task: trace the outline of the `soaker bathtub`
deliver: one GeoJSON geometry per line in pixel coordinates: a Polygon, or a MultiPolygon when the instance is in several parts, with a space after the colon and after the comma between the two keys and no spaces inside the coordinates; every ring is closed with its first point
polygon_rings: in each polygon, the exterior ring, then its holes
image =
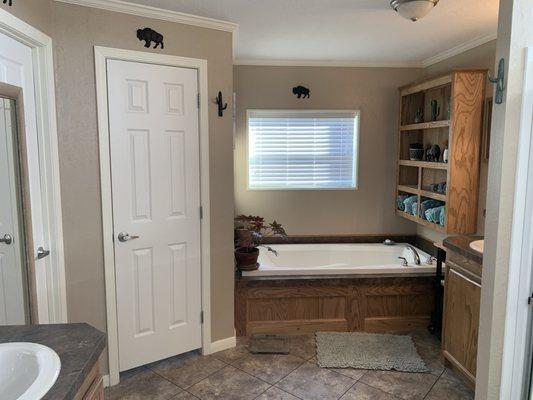
{"type": "Polygon", "coordinates": [[[405,243],[398,243],[394,245],[356,243],[358,244],[294,244],[270,245],[278,254],[277,255],[261,246],[258,261],[260,265],[257,271],[243,272],[243,276],[255,277],[266,276],[294,276],[325,275],[353,275],[400,276],[404,275],[415,276],[429,276],[435,273],[435,265],[427,264],[428,254],[416,248],[420,257],[421,265],[416,265],[414,261],[414,255],[412,251],[408,250],[405,243]],[[400,257],[407,258],[408,266],[402,266],[400,257]]]}

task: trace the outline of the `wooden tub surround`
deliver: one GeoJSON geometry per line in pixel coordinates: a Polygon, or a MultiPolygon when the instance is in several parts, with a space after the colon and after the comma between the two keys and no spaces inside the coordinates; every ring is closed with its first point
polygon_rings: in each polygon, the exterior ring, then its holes
{"type": "Polygon", "coordinates": [[[408,331],[418,328],[425,328],[429,323],[434,300],[431,277],[387,277],[349,276],[351,277],[317,278],[294,277],[286,278],[249,278],[237,277],[235,292],[236,331],[238,336],[246,336],[256,333],[281,333],[290,334],[311,333],[317,331],[359,331],[384,333],[408,331]]]}

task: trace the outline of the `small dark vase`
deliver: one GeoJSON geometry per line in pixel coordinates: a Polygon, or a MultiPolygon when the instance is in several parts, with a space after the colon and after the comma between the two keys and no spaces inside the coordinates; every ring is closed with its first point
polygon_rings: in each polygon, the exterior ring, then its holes
{"type": "Polygon", "coordinates": [[[420,161],[423,159],[424,153],[424,149],[416,148],[410,148],[409,151],[409,156],[410,160],[416,161],[420,161]]]}
{"type": "Polygon", "coordinates": [[[423,158],[424,154],[424,150],[422,145],[418,143],[415,143],[410,145],[409,150],[409,159],[412,160],[417,161],[421,161],[423,158]]]}
{"type": "Polygon", "coordinates": [[[251,271],[255,270],[259,268],[259,266],[257,262],[259,254],[259,248],[240,248],[235,250],[235,255],[237,266],[241,271],[251,271]]]}

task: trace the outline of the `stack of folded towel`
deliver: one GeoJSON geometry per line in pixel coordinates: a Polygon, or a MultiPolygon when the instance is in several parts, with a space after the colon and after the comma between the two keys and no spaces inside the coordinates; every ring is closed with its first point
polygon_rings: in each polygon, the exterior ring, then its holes
{"type": "Polygon", "coordinates": [[[437,183],[428,185],[426,188],[427,190],[438,193],[442,194],[446,194],[446,189],[447,185],[445,181],[443,182],[437,183]]]}
{"type": "Polygon", "coordinates": [[[421,202],[421,210],[420,214],[422,218],[426,218],[425,215],[426,211],[430,209],[444,205],[444,203],[440,201],[432,199],[426,199],[421,202]]]}
{"type": "Polygon", "coordinates": [[[398,210],[403,211],[405,211],[405,207],[404,202],[410,195],[403,195],[401,194],[397,196],[397,206],[398,210]]]}
{"type": "Polygon", "coordinates": [[[397,208],[400,210],[413,215],[418,215],[418,206],[417,202],[418,198],[416,195],[398,195],[397,200],[397,208]]]}
{"type": "Polygon", "coordinates": [[[443,205],[427,209],[425,212],[424,216],[428,221],[444,226],[445,222],[445,207],[446,206],[443,205]]]}
{"type": "Polygon", "coordinates": [[[412,205],[411,210],[411,214],[415,216],[416,216],[420,215],[418,213],[418,203],[416,200],[412,205]]]}
{"type": "Polygon", "coordinates": [[[397,196],[397,208],[400,210],[415,216],[419,216],[431,222],[444,226],[445,222],[445,204],[444,202],[432,199],[426,199],[422,201],[419,208],[418,200],[418,196],[414,195],[401,194],[397,196]]]}

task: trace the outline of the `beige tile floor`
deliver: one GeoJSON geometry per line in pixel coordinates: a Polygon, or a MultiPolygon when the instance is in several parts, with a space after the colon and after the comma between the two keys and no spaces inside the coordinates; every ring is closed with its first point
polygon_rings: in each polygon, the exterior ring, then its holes
{"type": "Polygon", "coordinates": [[[239,338],[237,347],[205,357],[195,352],[171,358],[126,372],[121,375],[121,384],[105,390],[106,400],[210,400],[214,399],[235,400],[407,400],[425,399],[430,400],[473,400],[473,393],[452,370],[445,368],[440,359],[438,341],[426,332],[412,332],[412,336],[419,353],[431,371],[430,373],[406,373],[391,371],[373,371],[350,369],[326,369],[317,367],[314,335],[291,336],[291,353],[287,355],[255,355],[248,352],[246,338],[239,338]]]}

